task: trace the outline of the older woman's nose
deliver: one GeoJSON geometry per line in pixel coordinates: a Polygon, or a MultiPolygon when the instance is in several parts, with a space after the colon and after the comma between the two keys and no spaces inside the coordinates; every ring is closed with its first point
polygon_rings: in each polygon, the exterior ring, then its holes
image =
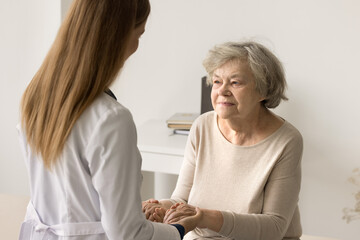
{"type": "Polygon", "coordinates": [[[223,96],[227,96],[231,95],[231,93],[229,89],[228,84],[223,84],[218,90],[218,94],[223,96]]]}

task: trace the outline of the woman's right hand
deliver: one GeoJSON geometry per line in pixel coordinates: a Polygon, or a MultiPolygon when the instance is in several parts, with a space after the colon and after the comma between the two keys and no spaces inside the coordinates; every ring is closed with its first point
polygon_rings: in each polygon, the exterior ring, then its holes
{"type": "Polygon", "coordinates": [[[188,217],[186,217],[182,219],[177,223],[180,224],[185,228],[185,234],[191,231],[197,227],[202,219],[203,213],[200,208],[196,207],[196,214],[192,216],[188,217]]]}

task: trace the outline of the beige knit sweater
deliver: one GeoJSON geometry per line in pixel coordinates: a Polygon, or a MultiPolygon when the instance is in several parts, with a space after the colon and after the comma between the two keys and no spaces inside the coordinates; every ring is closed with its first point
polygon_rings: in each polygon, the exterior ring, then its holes
{"type": "Polygon", "coordinates": [[[301,161],[303,146],[301,135],[296,128],[286,121],[277,131],[262,141],[252,146],[240,146],[230,143],[223,137],[217,125],[217,114],[213,111],[201,115],[194,123],[189,136],[185,152],[185,156],[175,191],[170,199],[179,202],[184,201],[201,208],[220,210],[224,218],[224,223],[219,233],[214,232],[207,229],[196,229],[186,235],[185,239],[228,239],[251,240],[266,240],[299,239],[302,233],[298,205],[301,177],[301,161]]]}

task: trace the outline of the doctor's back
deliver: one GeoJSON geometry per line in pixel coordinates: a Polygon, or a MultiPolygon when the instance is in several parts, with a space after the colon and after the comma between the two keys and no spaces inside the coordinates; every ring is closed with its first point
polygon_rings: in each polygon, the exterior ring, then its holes
{"type": "Polygon", "coordinates": [[[141,159],[137,146],[136,129],[130,112],[118,102],[109,88],[116,78],[126,59],[137,50],[139,37],[143,34],[150,7],[149,0],[74,0],[72,5],[45,60],[23,94],[21,105],[21,122],[18,126],[20,142],[29,175],[31,198],[20,234],[20,240],[56,239],[89,240],[117,239],[121,240],[172,239],[180,239],[183,234],[183,229],[192,230],[195,226],[190,227],[185,220],[181,222],[185,226],[154,223],[147,221],[142,213],[140,193],[141,175],[141,159]]]}

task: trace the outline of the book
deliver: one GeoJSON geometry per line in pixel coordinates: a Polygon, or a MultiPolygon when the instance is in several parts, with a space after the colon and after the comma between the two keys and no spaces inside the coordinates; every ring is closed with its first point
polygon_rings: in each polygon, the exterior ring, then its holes
{"type": "Polygon", "coordinates": [[[189,130],[190,129],[192,124],[168,124],[168,128],[177,129],[185,130],[189,130]]]}
{"type": "Polygon", "coordinates": [[[199,117],[199,114],[195,113],[176,113],[170,117],[166,122],[168,127],[174,129],[183,129],[187,130],[190,129],[192,124],[197,117],[199,117]]]}
{"type": "Polygon", "coordinates": [[[182,129],[175,129],[173,130],[174,134],[183,135],[189,135],[190,130],[182,129]]]}

